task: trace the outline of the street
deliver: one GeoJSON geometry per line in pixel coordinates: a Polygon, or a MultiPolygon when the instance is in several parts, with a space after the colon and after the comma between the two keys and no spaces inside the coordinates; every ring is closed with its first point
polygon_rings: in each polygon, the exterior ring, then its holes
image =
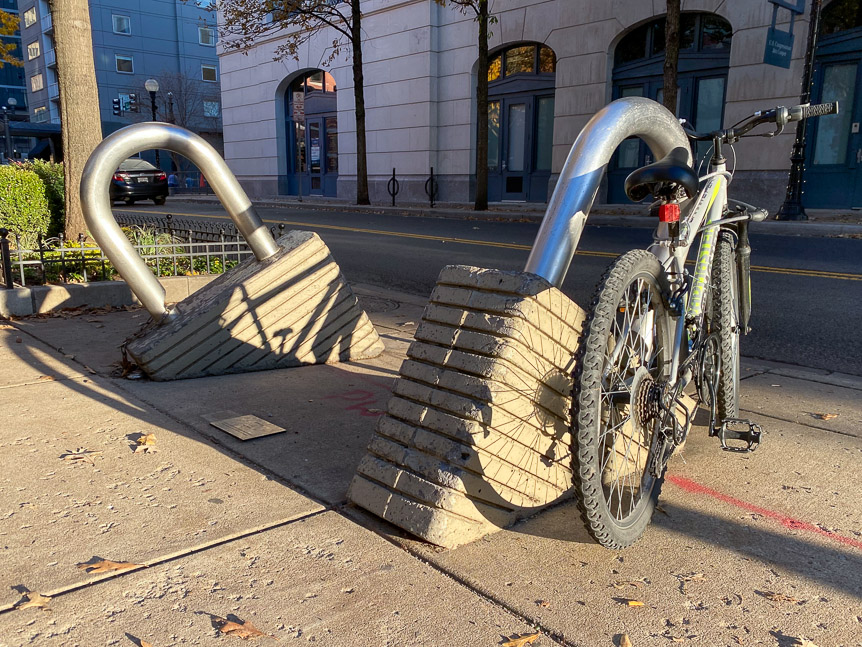
{"type": "MultiPolygon", "coordinates": [[[[862,240],[761,234],[755,224],[751,235],[753,311],[750,334],[741,341],[743,356],[862,376],[862,345],[859,341],[857,322],[862,318],[862,272],[858,263],[862,255],[862,240]]],[[[522,270],[539,226],[535,223],[414,217],[367,213],[340,213],[335,207],[331,210],[286,207],[257,209],[267,225],[284,223],[287,228],[313,229],[326,241],[349,281],[383,286],[424,297],[429,296],[441,268],[448,264],[465,264],[488,268],[522,270]]],[[[577,303],[587,307],[601,274],[614,257],[630,249],[648,246],[652,229],[608,226],[587,226],[562,289],[577,303]]],[[[114,212],[145,213],[162,216],[171,213],[176,218],[204,217],[230,220],[219,206],[171,201],[165,207],[141,206],[117,208],[114,212]]]]}

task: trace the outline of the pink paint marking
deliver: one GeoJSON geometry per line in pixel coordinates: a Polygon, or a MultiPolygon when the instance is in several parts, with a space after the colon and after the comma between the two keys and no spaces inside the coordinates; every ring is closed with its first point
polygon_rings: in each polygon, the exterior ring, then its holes
{"type": "Polygon", "coordinates": [[[666,480],[686,491],[696,494],[703,494],[718,500],[770,519],[789,529],[812,532],[851,547],[862,550],[862,541],[857,540],[831,532],[813,524],[786,515],[778,512],[761,507],[722,493],[683,477],[668,475],[666,480]]]}

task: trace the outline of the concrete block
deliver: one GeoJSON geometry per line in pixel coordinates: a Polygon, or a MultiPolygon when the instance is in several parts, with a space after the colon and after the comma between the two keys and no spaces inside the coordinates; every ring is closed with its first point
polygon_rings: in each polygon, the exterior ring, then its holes
{"type": "Polygon", "coordinates": [[[349,492],[349,500],[430,543],[452,548],[487,535],[570,495],[572,481],[570,415],[573,360],[583,326],[585,312],[554,287],[535,275],[450,265],[441,272],[394,387],[385,415],[381,417],[365,458],[360,462],[349,492]]]}
{"type": "Polygon", "coordinates": [[[128,353],[153,380],[169,380],[375,357],[383,351],[383,345],[367,316],[359,307],[356,298],[322,240],[315,233],[292,231],[279,239],[280,252],[261,263],[251,258],[209,283],[176,305],[179,315],[175,320],[162,326],[149,325],[125,343],[128,353]]]}
{"type": "Polygon", "coordinates": [[[31,292],[30,288],[14,288],[12,289],[0,289],[0,316],[6,317],[15,316],[26,316],[34,314],[31,292]]]}

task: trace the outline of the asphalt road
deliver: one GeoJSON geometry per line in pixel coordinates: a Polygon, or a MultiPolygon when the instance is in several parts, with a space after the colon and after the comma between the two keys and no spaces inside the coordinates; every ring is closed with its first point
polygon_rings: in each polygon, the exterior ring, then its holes
{"type": "MultiPolygon", "coordinates": [[[[742,340],[743,356],[862,376],[862,336],[859,332],[862,308],[862,240],[757,234],[756,224],[751,235],[753,310],[750,334],[742,340]]],[[[398,216],[380,213],[355,213],[287,207],[258,209],[266,224],[285,223],[287,229],[302,228],[316,231],[328,244],[348,280],[392,288],[425,297],[431,292],[440,269],[447,264],[464,264],[501,269],[522,270],[539,226],[535,223],[505,222],[398,216]]],[[[588,306],[600,276],[614,257],[630,249],[647,247],[651,240],[651,229],[607,226],[587,226],[562,290],[580,305],[588,306]]],[[[177,218],[204,217],[228,219],[221,207],[171,201],[164,207],[137,205],[115,210],[130,213],[172,214],[177,218]]]]}

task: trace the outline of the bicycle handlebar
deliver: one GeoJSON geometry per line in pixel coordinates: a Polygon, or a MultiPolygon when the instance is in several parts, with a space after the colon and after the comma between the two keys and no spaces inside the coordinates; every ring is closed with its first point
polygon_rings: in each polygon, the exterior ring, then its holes
{"type": "Polygon", "coordinates": [[[829,103],[812,105],[804,104],[788,108],[780,106],[766,111],[759,111],[728,129],[715,131],[708,133],[698,133],[683,127],[689,139],[696,141],[712,141],[720,138],[722,142],[731,144],[759,125],[767,123],[776,123],[780,129],[774,133],[766,133],[767,137],[779,133],[787,123],[830,114],[837,114],[839,110],[838,102],[829,103]]]}

